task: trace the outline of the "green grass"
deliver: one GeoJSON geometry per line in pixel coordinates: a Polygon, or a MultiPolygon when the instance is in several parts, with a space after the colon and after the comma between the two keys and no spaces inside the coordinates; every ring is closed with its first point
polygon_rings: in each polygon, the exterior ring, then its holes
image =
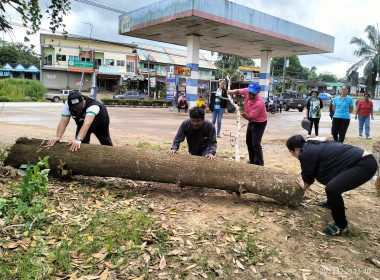
{"type": "Polygon", "coordinates": [[[24,79],[15,79],[9,78],[11,79],[4,79],[0,80],[0,98],[5,98],[18,99],[22,99],[26,97],[32,100],[39,100],[43,99],[43,95],[47,92],[46,88],[39,81],[24,79]]]}
{"type": "Polygon", "coordinates": [[[135,259],[137,253],[139,252],[141,244],[150,238],[148,234],[149,230],[152,230],[158,239],[151,241],[161,256],[169,250],[168,242],[168,232],[160,228],[154,229],[154,219],[150,217],[149,211],[134,211],[130,209],[124,209],[114,213],[96,213],[77,225],[75,224],[63,225],[55,221],[51,228],[49,235],[42,238],[38,245],[34,247],[29,246],[25,252],[21,247],[14,250],[4,258],[0,259],[0,279],[47,279],[50,272],[54,275],[66,275],[79,269],[73,265],[74,256],[81,256],[82,264],[78,275],[83,275],[96,274],[98,271],[96,258],[91,256],[103,250],[107,255],[105,260],[119,265],[126,264],[135,259]],[[82,225],[87,221],[88,225],[85,229],[80,230],[82,225]],[[55,240],[52,245],[47,241],[55,240]]]}

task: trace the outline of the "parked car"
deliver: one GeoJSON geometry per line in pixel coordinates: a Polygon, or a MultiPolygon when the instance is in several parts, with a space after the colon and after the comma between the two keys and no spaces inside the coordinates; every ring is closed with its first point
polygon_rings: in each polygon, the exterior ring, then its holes
{"type": "Polygon", "coordinates": [[[321,93],[318,95],[318,99],[319,98],[323,101],[329,100],[333,98],[333,96],[331,94],[327,93],[321,93]]]}
{"type": "Polygon", "coordinates": [[[302,94],[295,92],[289,92],[291,91],[282,93],[283,99],[283,110],[285,111],[289,111],[289,109],[298,109],[299,112],[302,112],[304,109],[306,105],[307,100],[306,97],[303,97],[302,94]]]}
{"type": "Polygon", "coordinates": [[[44,96],[44,98],[52,101],[53,102],[59,102],[60,100],[67,99],[69,94],[73,92],[78,92],[74,90],[60,90],[59,93],[46,93],[44,96]]]}
{"type": "Polygon", "coordinates": [[[149,98],[147,94],[141,94],[138,92],[133,91],[129,91],[119,95],[114,95],[113,98],[116,99],[127,99],[142,100],[147,99],[149,98]]]}

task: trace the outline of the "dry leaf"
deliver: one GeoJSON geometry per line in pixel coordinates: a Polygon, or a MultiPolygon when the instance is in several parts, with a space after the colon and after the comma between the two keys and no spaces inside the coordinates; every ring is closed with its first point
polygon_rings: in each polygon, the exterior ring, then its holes
{"type": "Polygon", "coordinates": [[[184,250],[180,249],[176,249],[172,250],[172,251],[167,254],[169,255],[185,255],[186,253],[184,250]]]}
{"type": "Polygon", "coordinates": [[[100,280],[107,280],[108,277],[110,273],[109,272],[108,268],[106,268],[100,275],[100,280]]]}
{"type": "Polygon", "coordinates": [[[216,247],[215,246],[215,250],[217,254],[220,254],[221,252],[220,248],[216,247]]]}
{"type": "Polygon", "coordinates": [[[240,269],[245,270],[244,266],[241,264],[239,260],[236,260],[236,264],[240,269]]]}
{"type": "Polygon", "coordinates": [[[162,256],[159,267],[160,270],[163,270],[166,266],[166,260],[164,256],[162,256]]]}
{"type": "Polygon", "coordinates": [[[150,256],[148,254],[144,253],[143,256],[145,263],[149,263],[150,259],[150,256]]]}
{"type": "Polygon", "coordinates": [[[190,270],[191,269],[197,266],[197,264],[193,264],[189,266],[184,269],[184,271],[190,270]]]}
{"type": "Polygon", "coordinates": [[[89,235],[88,237],[87,235],[87,239],[89,242],[93,242],[94,241],[93,236],[89,235]]]}
{"type": "Polygon", "coordinates": [[[257,269],[253,266],[250,266],[251,270],[255,273],[257,273],[257,269]]]}
{"type": "Polygon", "coordinates": [[[19,242],[13,242],[11,243],[5,244],[4,248],[13,249],[14,249],[20,246],[19,242]]]}

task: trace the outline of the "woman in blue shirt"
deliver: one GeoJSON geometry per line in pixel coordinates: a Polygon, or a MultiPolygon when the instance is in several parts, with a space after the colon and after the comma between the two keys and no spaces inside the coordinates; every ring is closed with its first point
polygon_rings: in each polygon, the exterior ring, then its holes
{"type": "Polygon", "coordinates": [[[353,100],[347,94],[348,90],[346,86],[342,86],[340,92],[340,96],[335,97],[333,101],[333,109],[334,113],[332,125],[332,134],[335,141],[344,142],[345,137],[350,121],[350,114],[353,110],[353,100]]]}

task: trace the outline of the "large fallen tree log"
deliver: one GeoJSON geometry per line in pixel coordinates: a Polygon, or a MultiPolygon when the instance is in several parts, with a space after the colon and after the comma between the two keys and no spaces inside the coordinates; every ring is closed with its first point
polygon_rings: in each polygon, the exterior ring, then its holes
{"type": "Polygon", "coordinates": [[[21,164],[37,162],[39,157],[50,156],[49,163],[52,170],[62,168],[63,163],[75,175],[128,178],[128,179],[177,184],[181,186],[190,186],[223,189],[243,193],[248,192],[257,194],[274,199],[290,206],[298,206],[303,198],[304,190],[298,186],[295,181],[297,174],[249,164],[223,160],[211,161],[203,157],[177,154],[169,157],[164,151],[156,151],[130,147],[117,147],[83,144],[78,152],[70,152],[67,143],[58,143],[53,147],[46,147],[47,140],[19,138],[13,146],[4,164],[18,168],[21,164]]]}

